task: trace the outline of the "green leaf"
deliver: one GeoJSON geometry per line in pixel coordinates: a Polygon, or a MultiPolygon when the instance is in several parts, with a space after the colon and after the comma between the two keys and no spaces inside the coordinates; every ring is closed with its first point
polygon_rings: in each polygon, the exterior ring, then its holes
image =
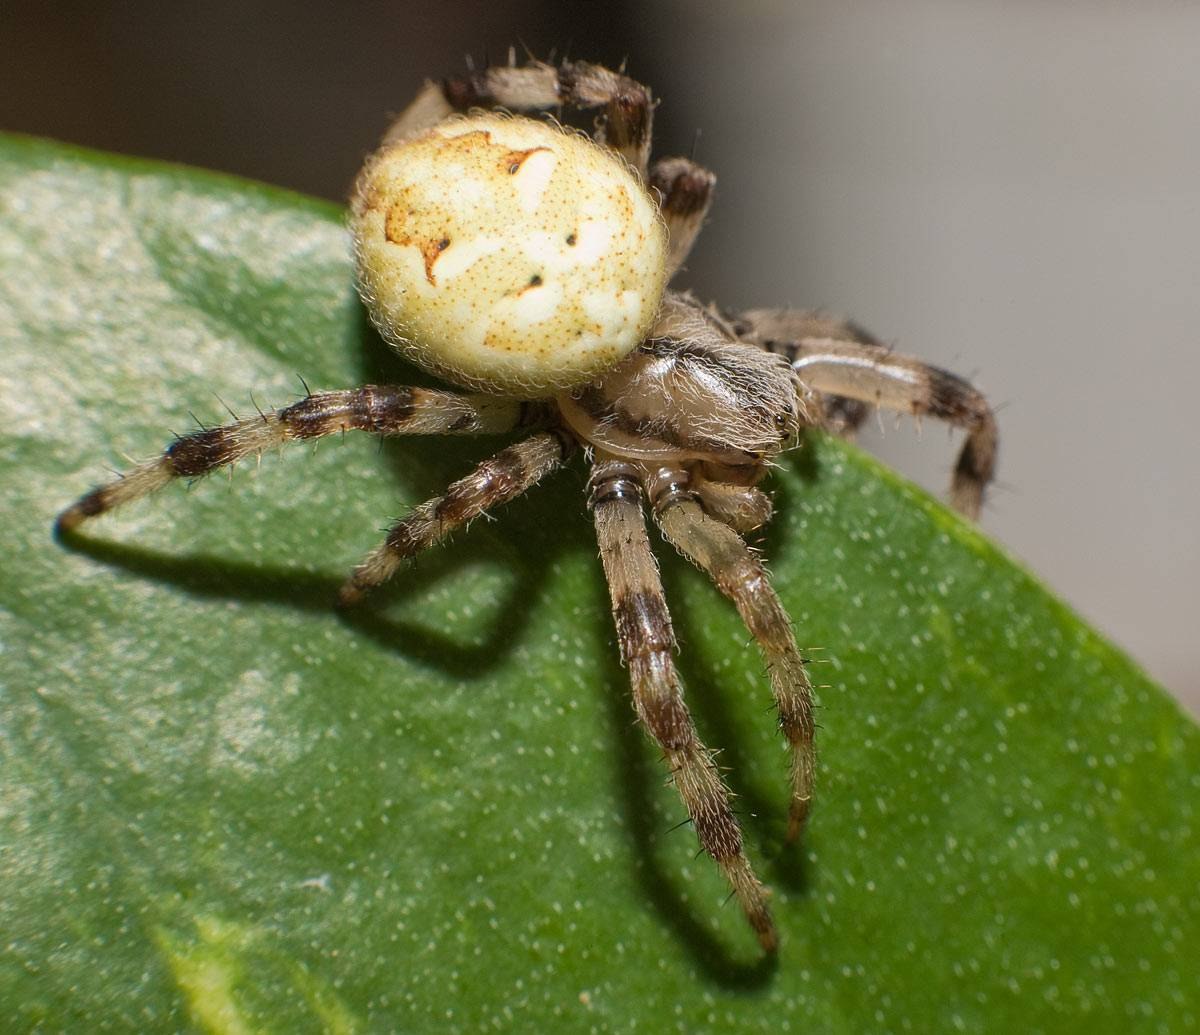
{"type": "Polygon", "coordinates": [[[1200,918],[1200,734],[1169,699],[974,528],[851,447],[816,436],[772,478],[779,512],[763,543],[822,688],[819,799],[804,848],[784,848],[786,762],[756,654],[728,605],[699,575],[662,551],[693,711],[740,797],[750,850],[773,895],[783,949],[766,961],[690,831],[653,749],[634,725],[582,495],[581,464],[428,556],[370,607],[342,616],[330,606],[338,583],[401,508],[434,492],[495,444],[483,440],[332,441],[142,502],[55,543],[53,515],[89,487],[199,421],[295,399],[302,376],[314,389],[413,379],[368,328],[354,294],[340,212],[322,203],[218,176],[9,137],[0,148],[0,228],[4,507],[0,816],[0,992],[9,1030],[386,1031],[1180,1031],[1196,1027],[1200,918]]]}

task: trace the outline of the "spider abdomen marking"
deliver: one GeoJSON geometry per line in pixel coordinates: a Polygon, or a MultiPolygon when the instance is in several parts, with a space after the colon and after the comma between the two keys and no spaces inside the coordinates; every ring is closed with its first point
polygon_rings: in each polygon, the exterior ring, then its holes
{"type": "Polygon", "coordinates": [[[646,338],[660,306],[666,274],[667,233],[655,203],[631,169],[619,157],[578,134],[522,117],[478,113],[445,121],[419,136],[385,146],[366,166],[357,183],[352,212],[360,290],[382,335],[424,369],[460,384],[485,390],[545,394],[597,378],[636,348],[646,338]]]}

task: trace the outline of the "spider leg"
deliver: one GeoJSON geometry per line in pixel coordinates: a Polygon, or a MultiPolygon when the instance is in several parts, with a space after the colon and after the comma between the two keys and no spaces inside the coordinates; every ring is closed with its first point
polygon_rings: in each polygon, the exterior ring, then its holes
{"type": "Polygon", "coordinates": [[[659,195],[660,210],[667,225],[669,236],[669,247],[667,269],[669,279],[687,259],[711,205],[716,178],[711,171],[685,157],[670,157],[656,161],[650,171],[650,185],[659,195]]]}
{"type": "Polygon", "coordinates": [[[56,524],[60,531],[71,531],[85,520],[147,495],[179,477],[196,478],[245,458],[294,441],[313,439],[349,430],[361,430],[383,435],[452,434],[484,434],[508,431],[531,419],[520,403],[482,395],[469,395],[405,386],[366,386],[356,389],[313,393],[293,405],[222,426],[204,429],[177,438],[159,457],[136,466],[114,481],[94,489],[60,514],[56,524]]]}
{"type": "Polygon", "coordinates": [[[947,371],[873,343],[811,333],[797,338],[776,337],[773,331],[787,326],[787,320],[773,310],[742,313],[740,325],[748,325],[764,349],[786,356],[802,382],[815,390],[918,416],[927,414],[968,432],[953,474],[950,496],[953,506],[971,518],[978,518],[985,490],[994,473],[998,437],[994,415],[984,396],[967,381],[947,371]]]}
{"type": "Polygon", "coordinates": [[[683,698],[682,687],[672,659],[676,645],[657,567],[649,544],[642,509],[642,491],[634,469],[620,462],[603,460],[594,466],[589,483],[589,504],[592,509],[602,562],[610,592],[621,657],[629,669],[635,713],[664,753],[678,791],[703,847],[727,878],[763,948],[770,952],[777,948],[777,934],[767,906],[766,893],[744,853],[741,832],[731,806],[731,796],[716,767],[709,749],[700,741],[683,698]]]}
{"type": "Polygon", "coordinates": [[[596,134],[597,140],[623,156],[646,179],[651,137],[653,104],[649,89],[632,79],[596,64],[566,61],[557,66],[536,61],[524,66],[494,65],[426,85],[385,134],[384,143],[400,141],[431,126],[449,114],[477,108],[504,108],[519,112],[547,111],[564,105],[582,110],[601,108],[596,134]]]}
{"type": "Polygon", "coordinates": [[[741,533],[750,532],[765,525],[771,518],[773,506],[770,496],[753,486],[746,486],[700,477],[693,475],[690,487],[707,513],[722,523],[741,533]]]}
{"type": "Polygon", "coordinates": [[[383,543],[364,558],[340,590],[339,602],[346,606],[355,604],[369,591],[390,579],[404,562],[433,545],[458,528],[493,508],[522,494],[562,464],[575,449],[575,440],[562,431],[540,432],[514,444],[480,463],[471,473],[451,484],[443,494],[418,505],[390,529],[383,543]]]}
{"type": "Polygon", "coordinates": [[[814,720],[812,687],[796,645],[791,622],[759,558],[732,528],[706,513],[688,490],[680,488],[688,482],[685,471],[661,470],[650,480],[654,517],[665,537],[690,561],[708,574],[721,592],[732,601],[763,654],[779,716],[779,726],[792,750],[788,840],[796,838],[809,814],[814,776],[814,720]]]}
{"type": "Polygon", "coordinates": [[[430,81],[426,81],[413,99],[400,115],[396,116],[387,129],[380,143],[386,146],[404,141],[430,128],[456,111],[448,100],[441,84],[430,81]]]}
{"type": "MultiPolygon", "coordinates": [[[[780,309],[750,311],[731,321],[732,329],[743,339],[757,343],[772,351],[777,351],[780,342],[794,342],[809,338],[829,338],[856,342],[865,345],[885,347],[883,343],[853,321],[837,318],[816,310],[780,309]]],[[[824,427],[845,438],[852,440],[871,410],[871,405],[860,400],[826,393],[823,399],[824,427]]]]}

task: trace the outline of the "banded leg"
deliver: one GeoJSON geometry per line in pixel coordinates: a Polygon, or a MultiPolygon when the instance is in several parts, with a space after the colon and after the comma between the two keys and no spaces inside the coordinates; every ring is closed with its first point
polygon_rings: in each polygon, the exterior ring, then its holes
{"type": "MultiPolygon", "coordinates": [[[[950,496],[952,504],[966,516],[978,518],[984,492],[994,473],[997,447],[997,429],[994,416],[984,396],[968,382],[954,374],[878,345],[829,337],[812,336],[785,341],[759,330],[763,347],[786,356],[803,382],[815,389],[917,416],[928,414],[968,432],[953,474],[950,496]]],[[[769,311],[743,313],[743,320],[754,328],[766,328],[780,315],[769,311]]]]}
{"type": "Polygon", "coordinates": [[[561,465],[575,448],[575,440],[562,431],[550,431],[536,434],[503,450],[481,463],[467,476],[451,484],[442,496],[435,497],[419,505],[389,530],[384,542],[363,560],[340,590],[339,602],[347,606],[357,603],[365,593],[387,581],[405,562],[436,543],[458,528],[493,508],[522,494],[561,465]]]}
{"type": "MultiPolygon", "coordinates": [[[[735,332],[745,340],[756,342],[770,351],[779,351],[781,343],[799,341],[811,338],[844,340],[866,345],[885,347],[883,343],[856,323],[813,310],[776,309],[751,311],[732,321],[735,332]]],[[[824,426],[840,436],[852,440],[870,412],[870,405],[859,400],[835,395],[826,395],[823,402],[824,426]]]]}
{"type": "Polygon", "coordinates": [[[814,716],[812,687],[796,645],[791,623],[759,558],[733,529],[707,514],[691,495],[676,488],[687,481],[682,471],[677,479],[662,471],[659,481],[661,492],[651,488],[655,519],[664,536],[688,559],[711,577],[718,589],[731,600],[761,649],[777,707],[780,728],[792,750],[788,840],[796,839],[810,811],[814,773],[814,716]]]}
{"type": "Polygon", "coordinates": [[[94,489],[60,514],[56,525],[60,531],[71,531],[85,520],[147,495],[179,477],[194,478],[289,442],[313,439],[349,430],[359,430],[384,435],[453,434],[479,434],[509,431],[531,418],[532,411],[522,409],[522,404],[485,395],[463,395],[449,392],[401,386],[366,386],[356,389],[315,393],[286,408],[181,436],[157,458],[135,466],[118,479],[94,489]]]}
{"type": "Polygon", "coordinates": [[[650,171],[650,185],[659,195],[660,210],[667,225],[669,236],[667,271],[669,279],[687,259],[711,205],[716,178],[712,172],[684,157],[671,157],[658,160],[650,171]]]}
{"type": "Polygon", "coordinates": [[[621,155],[646,179],[651,138],[653,105],[649,89],[624,75],[587,62],[564,62],[557,66],[535,61],[525,66],[493,66],[448,78],[439,83],[427,83],[409,108],[394,122],[384,137],[385,143],[402,140],[431,126],[448,114],[476,108],[500,107],[520,112],[536,112],[566,106],[582,110],[602,108],[595,137],[621,155]]]}
{"type": "Polygon", "coordinates": [[[602,562],[610,591],[621,657],[629,670],[635,711],[647,731],[662,749],[678,791],[704,850],[712,857],[729,882],[764,950],[777,949],[777,934],[767,906],[766,894],[744,853],[741,832],[731,806],[731,796],[717,770],[710,751],[700,741],[683,698],[682,687],[671,656],[676,645],[657,567],[649,544],[641,504],[641,490],[632,468],[614,461],[601,461],[594,466],[589,486],[589,504],[592,509],[602,562]]]}

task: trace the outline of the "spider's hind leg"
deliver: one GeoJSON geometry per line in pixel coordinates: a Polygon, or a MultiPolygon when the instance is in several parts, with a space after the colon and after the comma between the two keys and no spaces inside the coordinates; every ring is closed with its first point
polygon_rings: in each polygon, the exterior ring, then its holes
{"type": "Polygon", "coordinates": [[[463,395],[445,391],[399,386],[366,386],[355,389],[314,393],[288,407],[181,436],[158,457],[133,467],[118,479],[94,489],[61,513],[56,524],[59,531],[70,531],[88,519],[149,494],[177,478],[195,478],[290,442],[314,439],[352,429],[388,436],[395,435],[502,432],[518,426],[523,420],[522,404],[483,395],[463,395]]]}
{"type": "Polygon", "coordinates": [[[653,103],[649,89],[635,80],[599,65],[585,62],[564,62],[559,65],[535,62],[523,66],[495,65],[448,78],[439,83],[428,82],[409,107],[395,121],[384,136],[384,143],[398,142],[428,128],[450,114],[477,108],[503,108],[518,112],[539,112],[565,106],[582,110],[602,108],[595,138],[624,157],[645,179],[651,142],[653,103]]]}
{"type": "Polygon", "coordinates": [[[460,527],[493,508],[524,493],[544,477],[558,468],[575,449],[575,440],[564,431],[552,430],[535,434],[503,450],[482,462],[468,475],[450,485],[443,494],[420,504],[389,530],[384,541],[361,562],[339,592],[339,602],[345,606],[356,604],[368,591],[389,580],[403,564],[460,527]]]}
{"type": "Polygon", "coordinates": [[[711,171],[685,157],[669,157],[657,160],[650,171],[650,185],[658,194],[660,211],[668,228],[669,246],[667,269],[668,280],[687,259],[711,206],[716,177],[711,171]]]}
{"type": "Polygon", "coordinates": [[[672,657],[676,644],[655,559],[651,551],[642,510],[642,494],[636,470],[616,461],[600,461],[594,466],[589,485],[589,495],[603,567],[609,587],[621,656],[629,671],[635,711],[647,731],[663,751],[675,783],[702,846],[727,878],[764,950],[775,951],[778,937],[767,906],[766,893],[744,853],[741,831],[731,805],[731,796],[718,771],[708,748],[700,741],[683,697],[682,688],[672,657]]]}

